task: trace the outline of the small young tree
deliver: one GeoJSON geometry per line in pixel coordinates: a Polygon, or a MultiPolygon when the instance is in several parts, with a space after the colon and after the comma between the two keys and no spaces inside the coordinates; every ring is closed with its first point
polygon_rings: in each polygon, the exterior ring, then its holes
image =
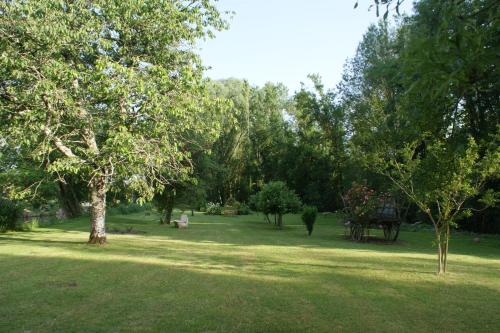
{"type": "MultiPolygon", "coordinates": [[[[457,220],[472,213],[463,205],[467,200],[479,194],[482,187],[489,177],[497,175],[500,171],[500,147],[497,139],[490,142],[489,148],[480,154],[478,146],[471,137],[466,146],[457,146],[438,140],[429,140],[426,144],[425,151],[422,151],[422,141],[415,142],[397,150],[382,149],[386,154],[373,153],[367,161],[369,166],[379,173],[388,177],[396,187],[400,190],[425,213],[434,226],[436,244],[438,249],[438,274],[446,273],[450,233],[450,228],[455,225],[457,220]]],[[[486,207],[496,204],[497,194],[489,190],[482,200],[486,207]]]]}
{"type": "Polygon", "coordinates": [[[308,233],[309,237],[311,235],[313,230],[314,224],[316,220],[317,214],[318,212],[317,207],[313,206],[304,206],[303,209],[302,216],[302,220],[303,222],[306,226],[308,233]]]}
{"type": "Polygon", "coordinates": [[[257,199],[257,208],[267,216],[273,213],[275,220],[275,222],[281,230],[283,226],[283,215],[289,213],[295,212],[301,207],[301,202],[296,193],[288,188],[284,182],[278,181],[274,181],[264,185],[262,189],[258,194],[257,199]]]}

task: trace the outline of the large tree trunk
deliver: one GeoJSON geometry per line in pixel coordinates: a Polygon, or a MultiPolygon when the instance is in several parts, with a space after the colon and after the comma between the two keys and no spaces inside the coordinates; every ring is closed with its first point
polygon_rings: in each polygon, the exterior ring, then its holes
{"type": "Polygon", "coordinates": [[[82,211],[80,201],[76,192],[74,188],[74,182],[71,177],[65,176],[65,182],[58,181],[59,191],[59,200],[62,207],[67,217],[76,217],[81,215],[82,211]]]}
{"type": "Polygon", "coordinates": [[[96,177],[92,182],[90,187],[91,207],[90,211],[91,213],[91,230],[89,240],[89,244],[102,244],[106,243],[105,217],[106,203],[106,183],[104,177],[96,177]]]}
{"type": "Polygon", "coordinates": [[[161,220],[161,224],[170,224],[171,222],[172,213],[174,205],[175,199],[175,195],[173,191],[167,195],[166,198],[165,206],[164,211],[164,215],[162,219],[161,220]]]}

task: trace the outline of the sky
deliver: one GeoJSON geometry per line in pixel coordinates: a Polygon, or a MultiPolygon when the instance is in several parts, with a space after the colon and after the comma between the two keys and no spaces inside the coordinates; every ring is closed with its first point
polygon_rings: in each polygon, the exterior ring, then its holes
{"type": "MultiPolygon", "coordinates": [[[[378,19],[374,9],[367,11],[373,0],[359,0],[358,8],[354,9],[355,0],[218,0],[217,5],[221,11],[229,10],[236,12],[230,21],[230,30],[218,32],[215,39],[209,39],[199,44],[199,52],[205,66],[211,67],[205,75],[213,79],[236,78],[248,80],[250,84],[261,86],[267,82],[284,83],[292,93],[300,88],[300,82],[308,83],[307,74],[318,73],[323,79],[324,86],[331,89],[340,81],[343,67],[346,59],[354,55],[357,46],[370,23],[376,23],[378,19]]],[[[406,0],[399,11],[407,13],[411,12],[411,0],[406,0]]]]}

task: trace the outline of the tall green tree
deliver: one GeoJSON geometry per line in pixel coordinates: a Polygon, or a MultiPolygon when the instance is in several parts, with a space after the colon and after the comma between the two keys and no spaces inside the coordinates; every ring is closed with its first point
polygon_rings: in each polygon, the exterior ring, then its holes
{"type": "Polygon", "coordinates": [[[225,23],[214,5],[209,1],[159,1],[155,0],[81,1],[32,0],[28,1],[9,1],[0,3],[0,121],[4,135],[26,147],[33,158],[44,161],[48,171],[77,176],[88,183],[91,206],[91,222],[90,243],[102,243],[106,242],[105,221],[106,191],[123,179],[143,197],[151,197],[155,188],[190,171],[186,166],[190,156],[184,148],[189,134],[197,131],[217,135],[217,128],[203,110],[211,103],[201,79],[202,67],[198,57],[192,50],[197,39],[213,35],[213,31],[225,28],[225,23]]]}
{"type": "Polygon", "coordinates": [[[497,42],[498,14],[499,4],[489,1],[446,1],[422,0],[416,6],[416,14],[406,20],[395,30],[388,29],[386,22],[370,28],[363,40],[341,87],[349,118],[351,151],[366,168],[386,177],[391,183],[423,212],[434,226],[438,251],[438,273],[445,273],[447,266],[447,258],[451,228],[461,218],[473,212],[466,203],[475,197],[482,197],[483,206],[496,204],[495,189],[487,185],[499,175],[500,157],[498,147],[498,98],[498,72],[495,65],[495,46],[497,42]]]}
{"type": "Polygon", "coordinates": [[[320,77],[316,75],[309,75],[310,80],[313,84],[313,90],[306,89],[304,85],[301,90],[293,96],[293,111],[297,136],[297,158],[299,162],[295,169],[296,173],[294,177],[295,188],[305,201],[318,206],[324,210],[334,210],[342,207],[341,198],[343,190],[344,172],[346,159],[345,144],[345,120],[344,109],[336,100],[337,96],[333,90],[325,90],[320,77]]]}
{"type": "Polygon", "coordinates": [[[285,118],[290,115],[288,111],[290,106],[287,88],[282,83],[275,84],[267,82],[263,87],[253,87],[250,99],[250,146],[248,152],[248,159],[246,167],[247,180],[250,192],[254,192],[262,188],[265,183],[274,180],[288,180],[289,172],[293,163],[289,155],[293,153],[294,135],[291,131],[291,127],[285,118]]]}
{"type": "Polygon", "coordinates": [[[210,189],[212,200],[224,204],[228,198],[234,198],[239,195],[240,185],[244,176],[245,163],[248,157],[247,153],[249,146],[249,130],[250,123],[249,106],[250,92],[251,88],[248,82],[235,79],[228,79],[212,82],[210,88],[211,93],[214,97],[226,100],[230,103],[229,109],[220,120],[222,129],[221,134],[211,147],[211,159],[212,163],[211,167],[207,169],[208,175],[211,179],[212,188],[210,189]]]}

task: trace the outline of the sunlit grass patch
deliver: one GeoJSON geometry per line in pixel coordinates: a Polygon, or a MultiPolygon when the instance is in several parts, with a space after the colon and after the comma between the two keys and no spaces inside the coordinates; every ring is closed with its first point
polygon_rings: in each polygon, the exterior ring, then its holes
{"type": "Polygon", "coordinates": [[[111,331],[230,332],[297,332],[368,331],[391,332],[478,331],[491,332],[500,330],[500,324],[496,318],[500,305],[500,238],[487,235],[478,245],[472,241],[472,236],[455,235],[451,242],[450,273],[444,278],[435,276],[436,258],[431,232],[402,232],[399,243],[391,245],[376,243],[353,243],[343,237],[344,229],[335,216],[319,217],[313,235],[309,238],[298,216],[285,216],[285,230],[277,230],[258,215],[228,217],[197,215],[190,218],[190,228],[181,230],[157,224],[157,216],[139,214],[109,216],[108,229],[132,227],[145,232],[140,234],[108,234],[109,244],[102,246],[87,246],[88,224],[85,218],[67,221],[29,232],[17,232],[0,235],[0,300],[0,309],[6,319],[0,322],[0,332],[107,332],[111,331]]]}

